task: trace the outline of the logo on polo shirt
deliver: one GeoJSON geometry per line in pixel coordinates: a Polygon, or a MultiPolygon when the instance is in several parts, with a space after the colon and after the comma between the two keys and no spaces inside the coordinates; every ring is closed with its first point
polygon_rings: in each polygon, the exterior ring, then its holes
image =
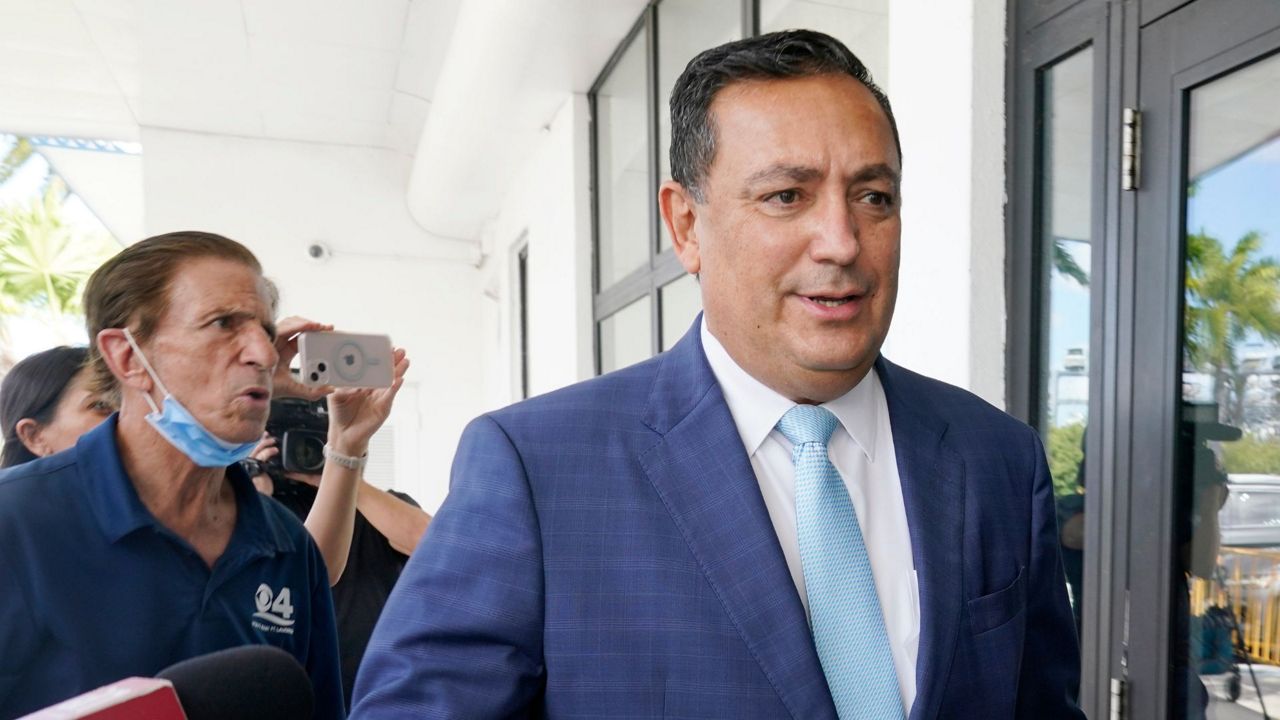
{"type": "Polygon", "coordinates": [[[268,584],[262,583],[258,587],[254,597],[255,606],[257,610],[254,614],[252,624],[254,628],[264,632],[291,634],[294,632],[292,627],[295,623],[293,616],[295,612],[291,602],[291,591],[289,587],[282,587],[278,593],[274,592],[268,584]]]}

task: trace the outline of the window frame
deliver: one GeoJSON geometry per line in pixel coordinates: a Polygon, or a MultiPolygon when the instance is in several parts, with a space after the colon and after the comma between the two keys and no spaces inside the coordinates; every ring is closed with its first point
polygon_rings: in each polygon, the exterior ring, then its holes
{"type": "MultiPolygon", "coordinates": [[[[663,0],[650,0],[624,38],[619,44],[591,86],[588,97],[590,117],[590,168],[592,253],[592,335],[594,374],[601,375],[602,357],[600,323],[628,305],[647,297],[650,304],[650,356],[660,353],[663,342],[661,289],[686,273],[672,247],[660,250],[662,221],[658,207],[658,176],[660,165],[659,153],[669,151],[659,145],[660,128],[659,117],[666,107],[658,86],[658,46],[660,35],[658,7],[663,0]],[[648,263],[602,288],[599,263],[601,235],[599,157],[600,126],[598,122],[598,94],[624,55],[642,34],[645,45],[645,95],[647,100],[646,129],[649,147],[648,168],[653,181],[649,183],[648,242],[648,263]]],[[[740,0],[741,31],[744,38],[759,35],[759,0],[740,0]]]]}

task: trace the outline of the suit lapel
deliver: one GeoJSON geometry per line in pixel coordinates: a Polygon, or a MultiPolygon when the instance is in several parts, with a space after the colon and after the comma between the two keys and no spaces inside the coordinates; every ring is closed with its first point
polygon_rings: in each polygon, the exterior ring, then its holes
{"type": "Polygon", "coordinates": [[[876,365],[886,396],[920,592],[921,631],[917,656],[917,696],[910,715],[911,720],[923,720],[937,717],[951,668],[962,611],[963,587],[964,474],[960,459],[945,443],[946,425],[920,404],[927,400],[914,386],[911,375],[880,357],[876,365]]]}
{"type": "Polygon", "coordinates": [[[674,349],[663,356],[644,421],[662,437],[658,444],[640,456],[640,463],[675,522],[717,597],[786,707],[795,718],[835,718],[835,712],[805,616],[751,466],[726,403],[702,351],[698,321],[674,349]]]}

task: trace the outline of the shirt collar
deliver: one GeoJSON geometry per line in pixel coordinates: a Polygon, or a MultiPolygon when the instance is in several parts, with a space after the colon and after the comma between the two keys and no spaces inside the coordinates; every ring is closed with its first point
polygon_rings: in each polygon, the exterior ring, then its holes
{"type": "Polygon", "coordinates": [[[142,503],[124,470],[115,438],[119,414],[114,414],[78,439],[75,448],[78,471],[89,493],[92,510],[104,535],[113,543],[136,529],[155,524],[155,519],[142,503]]]}
{"type": "MultiPolygon", "coordinates": [[[[704,316],[701,322],[700,334],[707,361],[717,379],[748,455],[753,456],[781,419],[796,403],[769,388],[740,367],[708,329],[704,316]]],[[[878,398],[884,396],[874,368],[861,382],[845,394],[821,405],[835,415],[843,429],[870,460],[874,461],[878,427],[878,398]]]]}
{"type": "MultiPolygon", "coordinates": [[[[124,469],[116,439],[118,412],[78,439],[75,450],[78,472],[85,481],[93,512],[103,533],[110,542],[114,543],[136,530],[146,527],[162,527],[142,502],[124,469]]],[[[265,500],[256,492],[249,477],[238,464],[229,467],[227,474],[235,495],[237,506],[236,528],[233,532],[233,542],[244,541],[268,551],[287,552],[294,550],[294,544],[276,514],[266,511],[265,500]]]]}

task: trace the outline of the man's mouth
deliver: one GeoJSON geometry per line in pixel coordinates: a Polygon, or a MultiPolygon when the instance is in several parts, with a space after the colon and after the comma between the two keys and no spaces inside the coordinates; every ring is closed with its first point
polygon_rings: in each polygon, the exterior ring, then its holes
{"type": "Polygon", "coordinates": [[[267,389],[259,387],[254,387],[246,390],[241,394],[253,400],[260,401],[266,401],[270,399],[270,393],[267,389]]]}
{"type": "Polygon", "coordinates": [[[855,295],[847,295],[849,296],[837,297],[815,296],[806,296],[814,303],[828,307],[838,307],[859,298],[855,295]]]}

